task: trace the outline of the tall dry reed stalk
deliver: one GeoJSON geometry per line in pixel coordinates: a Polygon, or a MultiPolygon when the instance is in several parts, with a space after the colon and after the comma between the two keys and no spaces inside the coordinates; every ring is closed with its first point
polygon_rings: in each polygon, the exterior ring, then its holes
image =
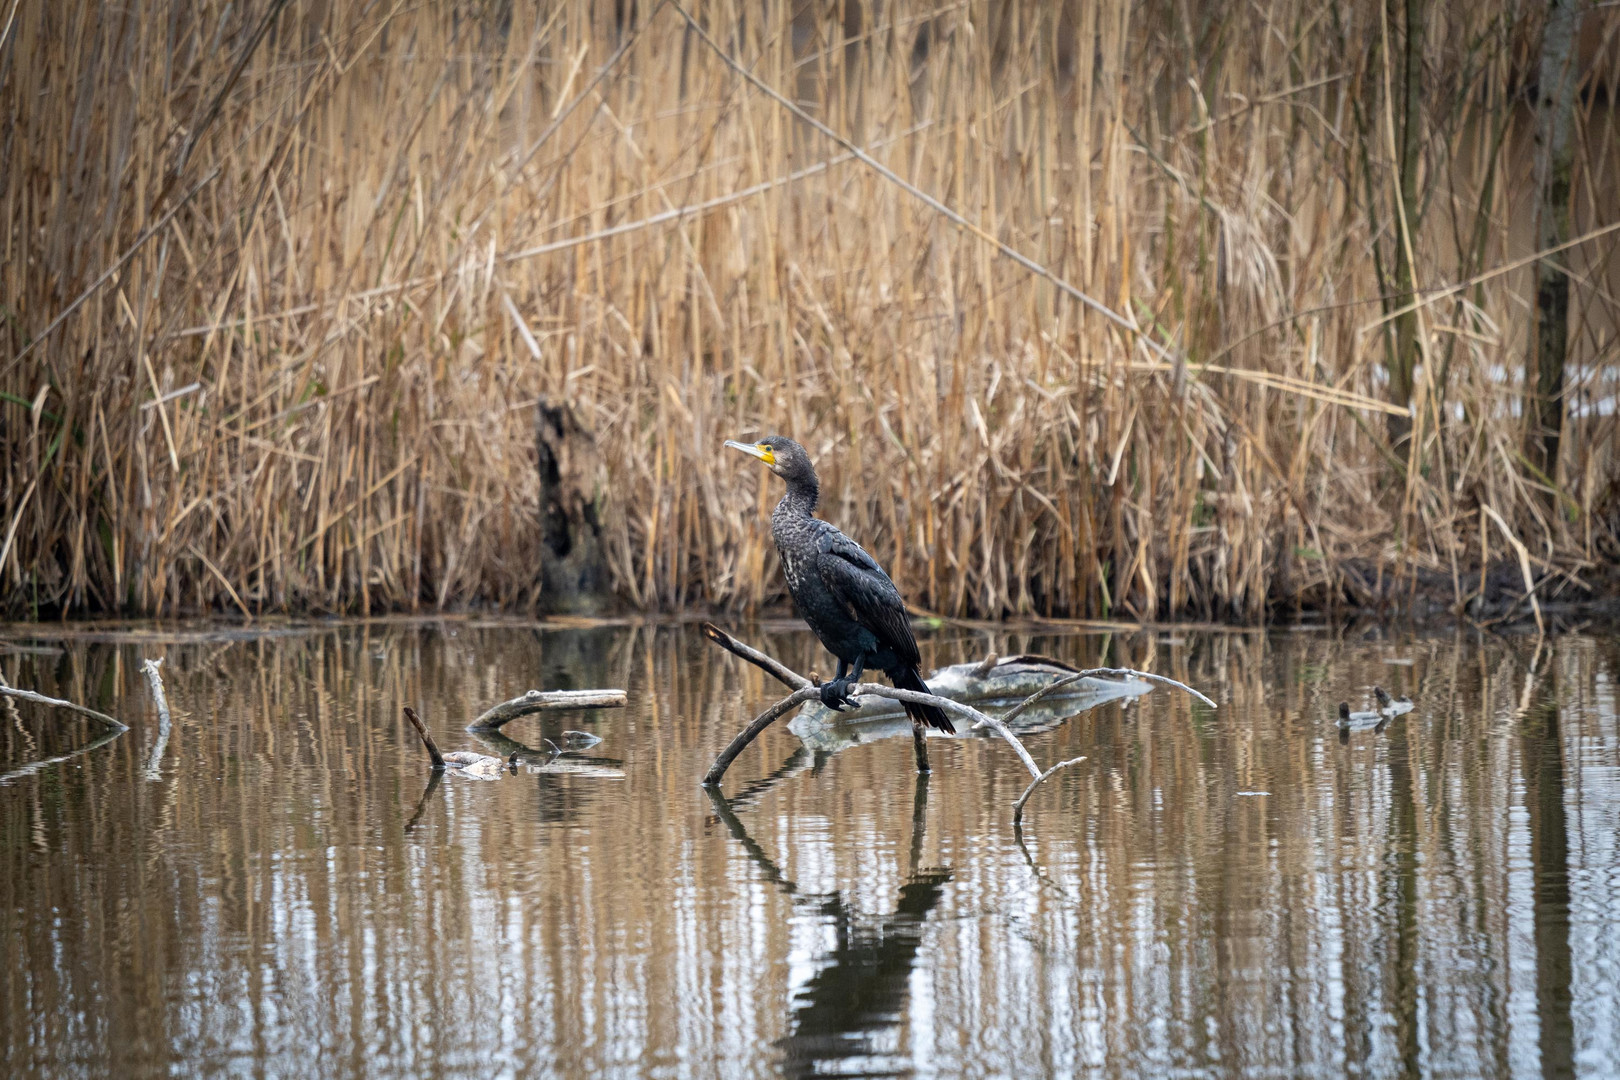
{"type": "MultiPolygon", "coordinates": [[[[805,442],[824,475],[825,513],[874,549],[916,605],[944,613],[1260,617],[1270,604],[1366,595],[1417,579],[1441,582],[1462,603],[1504,555],[1560,589],[1611,554],[1616,454],[1616,238],[1609,232],[1572,248],[1570,412],[1556,475],[1535,475],[1520,454],[1534,248],[1530,123],[1540,13],[1516,0],[1430,5],[1417,68],[1416,209],[1403,202],[1395,156],[1404,27],[1375,4],[957,3],[704,4],[692,14],[749,73],[981,228],[960,229],[812,129],[729,67],[671,4],[409,5],[386,1],[69,0],[18,6],[0,44],[3,351],[0,355],[0,605],[15,612],[357,609],[536,602],[539,576],[533,404],[565,398],[594,428],[606,462],[607,541],[617,589],[634,606],[755,605],[782,597],[766,526],[774,482],[719,451],[722,439],[776,430],[805,442]],[[1386,357],[1415,347],[1409,439],[1389,442],[1386,357]],[[994,250],[997,239],[1146,330],[1132,334],[994,250]],[[1388,280],[1410,247],[1409,278],[1429,291],[1413,322],[1388,280]]],[[[1586,235],[1617,221],[1616,9],[1584,16],[1575,130],[1574,232],[1586,235]]]]}

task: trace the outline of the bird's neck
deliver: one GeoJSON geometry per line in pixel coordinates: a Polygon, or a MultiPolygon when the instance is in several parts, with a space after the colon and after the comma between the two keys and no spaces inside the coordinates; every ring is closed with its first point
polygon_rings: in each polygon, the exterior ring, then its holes
{"type": "Polygon", "coordinates": [[[799,516],[812,516],[820,498],[818,484],[813,480],[806,482],[801,480],[789,483],[786,494],[778,505],[777,512],[799,516]]]}

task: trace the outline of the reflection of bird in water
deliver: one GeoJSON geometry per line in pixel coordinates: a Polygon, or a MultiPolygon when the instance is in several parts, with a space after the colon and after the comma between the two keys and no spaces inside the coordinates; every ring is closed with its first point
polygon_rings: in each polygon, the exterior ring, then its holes
{"type": "Polygon", "coordinates": [[[785,1054],[781,1072],[788,1077],[809,1077],[833,1074],[856,1075],[847,1066],[880,1064],[880,1069],[858,1075],[902,1075],[902,1069],[881,1069],[881,1065],[900,1065],[882,1051],[908,1010],[910,982],[930,914],[939,903],[953,874],[947,869],[927,869],[914,873],[900,889],[896,911],[875,926],[857,924],[840,898],[825,906],[834,928],[836,945],[821,958],[825,965],[795,993],[792,1029],[778,1044],[785,1054]]]}
{"type": "MultiPolygon", "coordinates": [[[[838,660],[836,678],[821,687],[822,703],[834,709],[851,703],[849,692],[869,664],[885,672],[896,688],[925,693],[929,690],[919,671],[920,654],[899,592],[879,564],[864,550],[829,523],[813,516],[819,495],[818,477],[801,445],[781,436],[770,436],[752,445],[727,440],[726,445],[758,458],[787,483],[787,493],[772,514],[772,530],[795,607],[822,643],[838,660]]],[[[949,733],[955,728],[938,706],[905,703],[906,712],[914,719],[949,733]]]]}
{"type": "Polygon", "coordinates": [[[779,1073],[794,1078],[833,1075],[901,1075],[909,1071],[897,1054],[887,1049],[898,1041],[897,1032],[909,1009],[911,981],[930,916],[941,901],[954,873],[948,868],[918,868],[925,842],[928,774],[918,774],[914,796],[910,869],[892,914],[875,922],[858,914],[840,893],[810,894],[803,892],[749,835],[728,801],[714,789],[706,789],[718,817],[766,877],[808,914],[813,912],[831,932],[831,945],[816,955],[817,972],[795,992],[789,1033],[776,1044],[784,1051],[779,1073]]]}

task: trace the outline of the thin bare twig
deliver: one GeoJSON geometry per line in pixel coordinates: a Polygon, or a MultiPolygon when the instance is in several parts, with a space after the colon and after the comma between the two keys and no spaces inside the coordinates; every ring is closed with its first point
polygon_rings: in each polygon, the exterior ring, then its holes
{"type": "Polygon", "coordinates": [[[1115,668],[1096,668],[1081,671],[1046,686],[1016,706],[1001,718],[1003,722],[1009,723],[1028,708],[1056,690],[1088,677],[1110,676],[1120,678],[1132,677],[1142,680],[1171,686],[1182,690],[1213,708],[1218,708],[1217,703],[1198,691],[1178,681],[1167,677],[1133,669],[1115,668]]]}
{"type": "Polygon", "coordinates": [[[713,624],[706,622],[701,625],[701,631],[707,639],[739,657],[759,667],[791,689],[798,690],[811,685],[808,680],[771,657],[734,638],[713,624]]]}
{"type": "Polygon", "coordinates": [[[1086,756],[1082,755],[1059,763],[1042,773],[1031,782],[1013,805],[1013,818],[1015,826],[1020,826],[1024,808],[1031,795],[1040,784],[1054,774],[1064,768],[1087,760],[1086,756]]]}
{"type": "Polygon", "coordinates": [[[900,689],[873,683],[861,683],[849,689],[851,697],[868,694],[908,703],[932,705],[970,721],[974,727],[988,727],[1002,737],[1013,749],[1032,777],[1040,777],[1041,770],[1018,738],[1002,720],[980,711],[966,704],[932,694],[900,689]]]}
{"type": "Polygon", "coordinates": [[[102,722],[117,732],[127,731],[127,725],[108,715],[75,703],[8,686],[0,685],[0,694],[41,704],[64,708],[85,715],[102,722]]]}
{"type": "Polygon", "coordinates": [[[1002,716],[1002,721],[1009,724],[1026,710],[1046,697],[1061,689],[1071,685],[1086,677],[1086,673],[1080,672],[1059,679],[1036,691],[1002,716]]]}

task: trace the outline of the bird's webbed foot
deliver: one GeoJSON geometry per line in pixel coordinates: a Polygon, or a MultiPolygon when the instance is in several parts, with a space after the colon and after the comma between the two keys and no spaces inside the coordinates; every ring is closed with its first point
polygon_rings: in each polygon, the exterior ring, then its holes
{"type": "Polygon", "coordinates": [[[819,689],[820,693],[820,698],[824,706],[840,712],[846,705],[852,708],[858,707],[849,693],[850,681],[846,678],[838,678],[822,684],[819,689]]]}

